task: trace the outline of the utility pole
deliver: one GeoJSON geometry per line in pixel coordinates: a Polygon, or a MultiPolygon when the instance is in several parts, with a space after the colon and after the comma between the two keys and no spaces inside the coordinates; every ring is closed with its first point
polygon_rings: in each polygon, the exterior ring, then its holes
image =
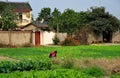
{"type": "Polygon", "coordinates": [[[59,27],[57,22],[57,35],[59,32],[59,27]]]}

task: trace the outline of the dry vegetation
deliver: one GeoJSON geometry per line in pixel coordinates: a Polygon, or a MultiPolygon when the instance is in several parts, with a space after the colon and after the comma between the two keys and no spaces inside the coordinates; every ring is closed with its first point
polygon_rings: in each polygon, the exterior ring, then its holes
{"type": "Polygon", "coordinates": [[[0,56],[0,61],[19,61],[16,59],[5,56],[0,56]]]}
{"type": "Polygon", "coordinates": [[[70,64],[68,65],[73,64],[70,66],[74,66],[73,67],[78,69],[81,68],[85,68],[94,66],[98,66],[99,67],[105,71],[107,75],[114,73],[116,73],[120,72],[120,58],[108,59],[104,58],[100,58],[96,59],[90,58],[76,59],[73,59],[69,57],[70,58],[66,57],[68,58],[65,58],[65,60],[61,60],[57,58],[56,59],[54,58],[53,60],[53,64],[63,65],[64,64],[70,64]]]}

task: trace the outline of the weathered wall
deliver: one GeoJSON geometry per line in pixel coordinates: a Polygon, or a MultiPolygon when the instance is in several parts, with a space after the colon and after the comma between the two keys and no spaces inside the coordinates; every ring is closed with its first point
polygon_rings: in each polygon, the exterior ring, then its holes
{"type": "Polygon", "coordinates": [[[118,32],[113,33],[112,38],[112,43],[120,43],[120,31],[116,31],[118,32]]]}
{"type": "Polygon", "coordinates": [[[60,41],[64,41],[67,36],[67,33],[61,33],[55,34],[57,33],[50,31],[52,32],[43,31],[42,30],[40,34],[41,36],[41,45],[43,45],[54,44],[53,41],[53,40],[56,34],[57,36],[58,37],[60,41]]]}
{"type": "MultiPolygon", "coordinates": [[[[34,45],[35,45],[35,32],[29,31],[0,31],[0,43],[8,45],[9,44],[15,46],[13,45],[17,46],[20,46],[30,43],[34,45]]],[[[56,33],[55,33],[51,31],[52,32],[44,31],[40,31],[40,44],[43,45],[53,44],[53,38],[55,37],[56,33]]],[[[59,33],[58,36],[61,42],[62,41],[67,37],[67,34],[65,33],[59,33]]]]}
{"type": "Polygon", "coordinates": [[[7,44],[14,45],[23,45],[27,43],[32,43],[33,41],[32,40],[32,36],[30,35],[32,35],[31,31],[0,31],[0,43],[5,44],[9,45],[7,44]]]}
{"type": "Polygon", "coordinates": [[[9,40],[10,33],[9,35],[10,31],[0,31],[0,43],[5,44],[9,44],[9,43],[10,38],[9,40]]]}
{"type": "Polygon", "coordinates": [[[21,22],[17,22],[17,25],[20,26],[24,26],[31,22],[32,16],[32,11],[28,12],[23,12],[22,15],[22,24],[21,22]],[[28,15],[29,13],[29,17],[27,17],[28,15]]]}
{"type": "Polygon", "coordinates": [[[64,41],[67,36],[67,33],[58,33],[57,36],[58,37],[60,41],[64,41]]]}
{"type": "Polygon", "coordinates": [[[103,41],[103,37],[102,34],[98,35],[97,35],[94,33],[89,33],[88,36],[88,40],[87,38],[88,44],[94,43],[98,43],[103,41]]]}

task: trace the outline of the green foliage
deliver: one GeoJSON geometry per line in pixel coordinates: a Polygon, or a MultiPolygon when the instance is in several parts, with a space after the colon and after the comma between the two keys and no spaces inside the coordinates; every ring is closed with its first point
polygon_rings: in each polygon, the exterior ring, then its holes
{"type": "Polygon", "coordinates": [[[120,27],[120,23],[118,19],[112,15],[107,12],[105,12],[105,8],[103,7],[91,7],[91,10],[88,15],[87,20],[88,18],[88,23],[92,26],[95,32],[101,33],[106,32],[106,33],[110,31],[111,32],[117,31],[120,27]]]}
{"type": "Polygon", "coordinates": [[[89,76],[86,74],[80,71],[71,69],[58,69],[56,70],[52,70],[40,71],[36,71],[32,70],[28,72],[27,71],[19,72],[18,71],[16,72],[5,74],[4,73],[0,74],[0,77],[3,78],[8,78],[6,77],[13,78],[95,78],[91,76],[89,76]]]}
{"type": "Polygon", "coordinates": [[[41,11],[39,13],[37,20],[42,21],[40,20],[44,19],[44,21],[48,23],[50,21],[51,17],[51,9],[49,8],[45,8],[41,9],[41,11]]]}
{"type": "Polygon", "coordinates": [[[85,69],[85,73],[92,76],[99,77],[104,76],[105,75],[104,71],[100,68],[96,66],[92,66],[94,67],[89,67],[85,69]]]}
{"type": "Polygon", "coordinates": [[[13,14],[12,9],[11,7],[6,7],[4,11],[2,12],[1,17],[1,25],[2,25],[1,29],[6,30],[10,30],[8,29],[12,30],[15,30],[16,25],[15,20],[16,20],[16,16],[13,14]]]}
{"type": "Polygon", "coordinates": [[[61,13],[56,7],[53,12],[51,14],[51,19],[49,23],[49,26],[51,26],[51,28],[55,30],[57,32],[59,30],[57,26],[60,26],[61,21],[60,23],[61,19],[60,18],[61,14],[61,13]]]}
{"type": "Polygon", "coordinates": [[[50,8],[43,8],[40,12],[38,17],[37,20],[41,20],[42,18],[48,23],[50,27],[56,31],[59,30],[59,32],[67,32],[69,36],[70,35],[73,35],[76,31],[81,29],[81,27],[87,26],[91,26],[93,29],[95,33],[99,34],[104,32],[108,33],[106,32],[113,32],[118,30],[119,28],[120,30],[120,24],[119,19],[118,19],[114,16],[110,14],[108,13],[110,12],[106,12],[104,7],[91,7],[90,10],[83,12],[84,11],[79,12],[75,12],[74,10],[67,8],[69,9],[66,9],[62,14],[56,7],[52,13],[50,8]],[[59,26],[59,29],[57,29],[57,26],[59,26]]]}
{"type": "Polygon", "coordinates": [[[54,44],[57,45],[58,45],[58,44],[60,41],[58,37],[57,36],[56,34],[53,40],[54,44]]]}
{"type": "Polygon", "coordinates": [[[1,62],[0,67],[0,73],[11,73],[9,72],[14,71],[14,67],[16,67],[12,62],[6,61],[5,62],[1,62]]]}
{"type": "MultiPolygon", "coordinates": [[[[120,55],[120,46],[118,45],[114,46],[116,45],[111,46],[113,45],[108,46],[110,45],[105,46],[107,45],[98,44],[98,46],[90,45],[92,46],[73,46],[55,47],[39,47],[17,48],[1,48],[0,51],[0,56],[7,56],[18,59],[22,60],[24,59],[28,60],[33,60],[31,64],[30,62],[30,67],[28,63],[26,64],[24,64],[21,62],[22,64],[19,64],[19,66],[23,67],[28,70],[33,66],[35,66],[29,71],[23,71],[21,70],[24,70],[19,68],[19,71],[12,72],[10,73],[2,73],[0,74],[0,78],[8,78],[6,77],[13,78],[36,78],[42,77],[40,78],[67,78],[65,77],[74,78],[96,78],[97,75],[97,78],[101,78],[102,75],[98,75],[98,74],[93,76],[86,71],[90,71],[95,72],[92,69],[95,67],[89,67],[85,69],[85,71],[81,69],[77,69],[71,66],[73,65],[70,65],[70,66],[67,64],[71,64],[74,62],[71,60],[71,56],[68,57],[69,61],[72,61],[67,63],[62,62],[64,63],[62,64],[66,64],[67,67],[70,67],[71,68],[66,68],[66,67],[62,68],[57,68],[57,67],[53,69],[52,66],[53,67],[55,65],[50,66],[52,65],[48,63],[50,59],[49,58],[48,56],[51,51],[57,50],[58,52],[58,56],[57,58],[62,60],[65,61],[66,57],[64,56],[70,54],[72,55],[72,59],[75,61],[74,64],[75,65],[77,61],[74,60],[76,59],[81,60],[85,58],[86,59],[93,58],[100,59],[102,58],[108,60],[115,59],[113,58],[119,59],[120,55]],[[38,68],[38,63],[39,61],[43,63],[43,64],[45,63],[49,64],[46,66],[51,67],[53,70],[48,70],[49,68],[45,70],[44,71],[44,67],[41,71],[41,68],[38,68]],[[25,68],[23,65],[27,65],[29,69],[25,68]],[[35,68],[36,67],[37,67],[36,71],[35,68]],[[34,64],[34,65],[32,64],[33,62],[34,64]],[[21,73],[20,70],[22,71],[21,73]],[[90,69],[88,68],[92,68],[90,69]]],[[[114,78],[118,78],[120,77],[119,74],[108,75],[107,73],[107,76],[107,77],[114,78]]],[[[12,64],[14,68],[18,67],[18,63],[17,65],[16,62],[14,66],[14,63],[10,62],[10,63],[6,65],[8,65],[7,67],[11,67],[10,66],[9,64],[13,63],[12,64]]],[[[105,76],[103,75],[103,78],[105,77],[106,75],[106,74],[104,72],[103,70],[103,73],[105,76]]],[[[78,62],[77,64],[80,66],[82,65],[78,62]]],[[[4,63],[1,63],[0,68],[1,66],[4,63]]],[[[8,72],[8,69],[4,70],[6,71],[7,70],[8,72]]],[[[97,69],[93,69],[99,71],[97,69]]],[[[41,67],[43,66],[42,64],[41,67]]],[[[101,68],[100,70],[102,70],[101,68]]]]}
{"type": "Polygon", "coordinates": [[[75,30],[77,30],[79,25],[78,26],[79,20],[79,13],[78,13],[71,9],[66,9],[61,16],[61,22],[62,26],[59,27],[61,32],[66,32],[70,35],[72,35],[75,30]]]}
{"type": "Polygon", "coordinates": [[[105,46],[107,45],[98,44],[98,46],[95,45],[94,47],[94,45],[88,46],[89,45],[85,46],[71,46],[55,47],[36,47],[20,48],[6,48],[0,49],[0,55],[12,57],[18,59],[28,59],[32,60],[30,59],[37,60],[35,59],[39,60],[38,59],[45,62],[46,61],[50,58],[48,57],[50,52],[56,50],[58,51],[58,57],[64,57],[66,53],[67,52],[71,53],[73,58],[84,58],[82,57],[89,58],[113,58],[120,57],[120,48],[119,50],[120,46],[118,45],[115,46],[114,44],[113,46],[111,45],[105,46]]]}
{"type": "Polygon", "coordinates": [[[6,6],[7,6],[5,2],[0,2],[0,14],[5,10],[6,6]]]}
{"type": "Polygon", "coordinates": [[[1,62],[0,67],[0,73],[9,73],[15,71],[23,71],[36,70],[44,70],[51,69],[51,63],[47,62],[46,63],[36,60],[38,61],[25,60],[23,61],[18,62],[14,62],[14,63],[9,61],[1,62]]]}

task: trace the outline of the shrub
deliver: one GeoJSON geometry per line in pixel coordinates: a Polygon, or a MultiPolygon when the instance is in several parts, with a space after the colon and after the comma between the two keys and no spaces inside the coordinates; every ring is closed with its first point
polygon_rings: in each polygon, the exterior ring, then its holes
{"type": "Polygon", "coordinates": [[[55,35],[54,39],[53,40],[54,44],[57,45],[58,45],[59,41],[60,42],[59,38],[55,35]]]}
{"type": "Polygon", "coordinates": [[[89,75],[97,77],[104,76],[105,74],[103,70],[99,67],[97,66],[92,66],[94,67],[90,67],[86,68],[84,72],[89,75]]]}
{"type": "Polygon", "coordinates": [[[67,37],[62,43],[62,45],[67,46],[74,46],[79,45],[79,41],[78,41],[75,39],[71,37],[67,37]]]}

